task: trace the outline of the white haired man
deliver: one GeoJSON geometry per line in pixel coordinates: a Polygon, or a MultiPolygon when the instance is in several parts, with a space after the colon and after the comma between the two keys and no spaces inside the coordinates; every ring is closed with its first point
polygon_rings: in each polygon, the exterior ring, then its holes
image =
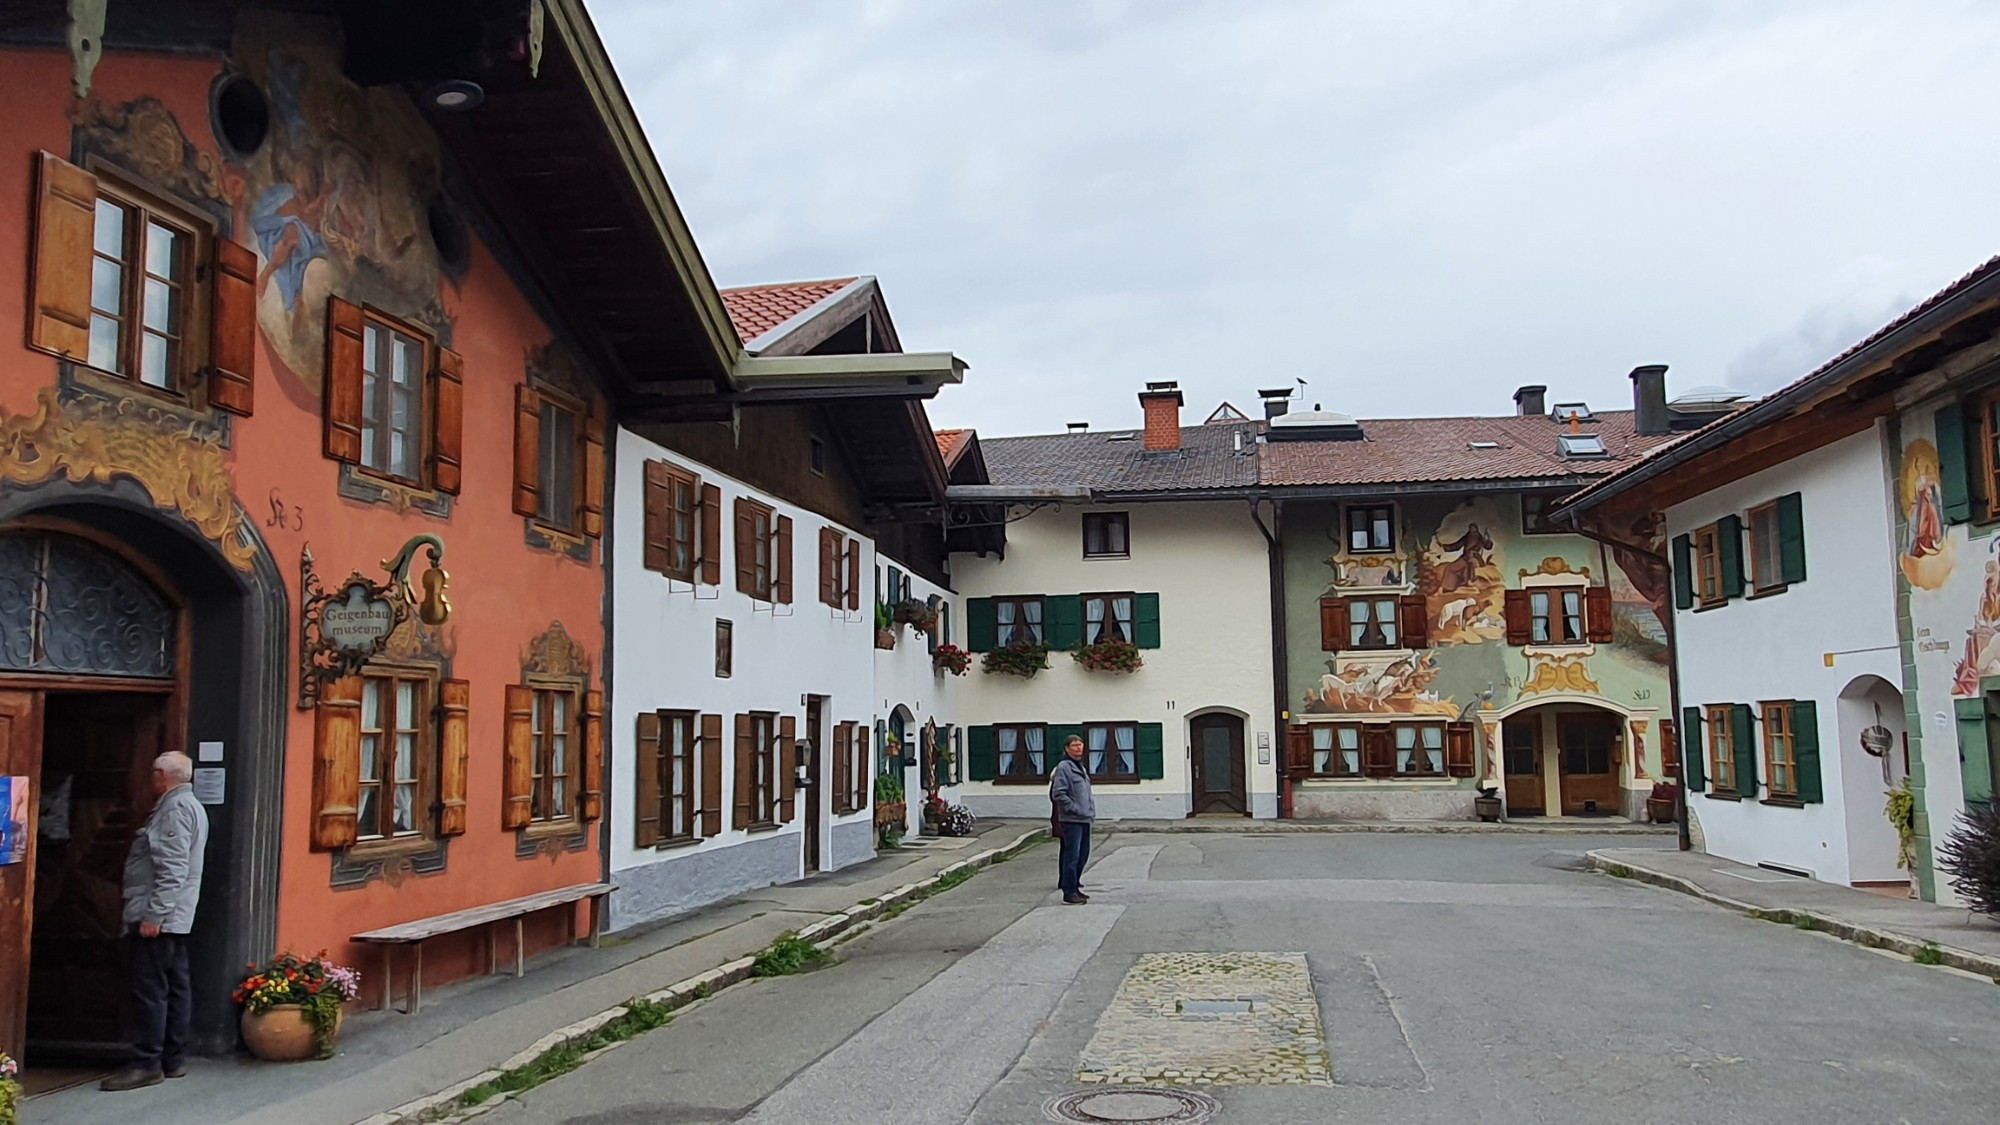
{"type": "Polygon", "coordinates": [[[129,935],[133,1004],[129,1035],[133,1056],[127,1067],[102,1080],[101,1089],[117,1091],[149,1086],[186,1073],[185,1054],[190,1022],[191,987],[186,942],[197,907],[208,831],[207,815],[191,789],[192,763],[184,753],[167,752],[154,759],[152,779],[157,801],[129,851],[123,878],[123,923],[129,935]]]}

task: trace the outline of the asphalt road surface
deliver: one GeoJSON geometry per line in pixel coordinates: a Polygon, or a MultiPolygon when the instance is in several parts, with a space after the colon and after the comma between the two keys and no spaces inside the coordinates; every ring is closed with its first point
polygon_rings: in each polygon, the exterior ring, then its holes
{"type": "Polygon", "coordinates": [[[1059,903],[1053,846],[1039,847],[838,947],[838,962],[806,974],[743,984],[689,1009],[673,1022],[497,1109],[482,1122],[643,1125],[748,1121],[786,1125],[1021,1125],[1047,1121],[1051,1100],[1078,1094],[1089,1120],[1255,1123],[1385,1122],[1992,1123],[2000,1087],[2000,988],[1989,981],[1891,959],[1817,934],[1736,916],[1683,895],[1580,870],[1583,851],[1631,843],[1556,836],[1110,834],[1097,840],[1085,907],[1059,903]],[[1136,1087],[1190,1092],[1194,1100],[1124,1093],[1136,1087]]]}

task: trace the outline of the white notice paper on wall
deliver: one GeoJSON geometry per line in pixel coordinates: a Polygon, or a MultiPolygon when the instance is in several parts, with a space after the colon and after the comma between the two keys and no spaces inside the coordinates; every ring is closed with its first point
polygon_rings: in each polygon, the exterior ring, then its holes
{"type": "Polygon", "coordinates": [[[219,805],[224,803],[226,768],[198,768],[193,771],[192,785],[195,796],[199,802],[205,805],[219,805]]]}
{"type": "Polygon", "coordinates": [[[224,757],[224,743],[220,741],[200,741],[198,745],[198,751],[197,760],[204,763],[213,762],[221,762],[224,757]]]}

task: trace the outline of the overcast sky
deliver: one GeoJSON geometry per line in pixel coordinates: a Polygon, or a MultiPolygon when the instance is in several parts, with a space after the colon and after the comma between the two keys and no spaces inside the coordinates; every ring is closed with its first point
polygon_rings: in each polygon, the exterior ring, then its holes
{"type": "Polygon", "coordinates": [[[1280,0],[849,0],[589,0],[591,9],[716,280],[724,286],[869,274],[879,277],[906,350],[953,350],[972,365],[965,382],[931,404],[933,421],[997,435],[1138,425],[1136,393],[1147,380],[1178,379],[1194,422],[1225,398],[1256,414],[1258,388],[1307,379],[1305,401],[1365,417],[1508,412],[1516,385],[1546,382],[1555,398],[1627,407],[1633,365],[1669,363],[1669,393],[1711,383],[1761,393],[1796,378],[2000,250],[2000,4],[1965,2],[1479,2],[1280,0]]]}

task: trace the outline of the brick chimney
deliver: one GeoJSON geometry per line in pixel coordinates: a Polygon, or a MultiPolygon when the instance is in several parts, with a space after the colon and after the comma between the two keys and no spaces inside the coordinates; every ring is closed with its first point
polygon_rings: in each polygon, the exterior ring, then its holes
{"type": "Polygon", "coordinates": [[[1145,389],[1138,397],[1144,413],[1144,448],[1148,451],[1172,451],[1181,448],[1179,412],[1185,401],[1176,381],[1148,382],[1145,389]]]}
{"type": "Polygon", "coordinates": [[[1647,365],[1634,368],[1629,375],[1633,385],[1635,416],[1634,420],[1635,432],[1642,436],[1662,435],[1671,431],[1671,418],[1666,404],[1665,375],[1668,369],[1666,365],[1647,365]]]}
{"type": "Polygon", "coordinates": [[[1529,416],[1545,414],[1547,410],[1545,398],[1547,389],[1546,385],[1527,385],[1519,388],[1514,395],[1518,416],[1529,416]]]}

